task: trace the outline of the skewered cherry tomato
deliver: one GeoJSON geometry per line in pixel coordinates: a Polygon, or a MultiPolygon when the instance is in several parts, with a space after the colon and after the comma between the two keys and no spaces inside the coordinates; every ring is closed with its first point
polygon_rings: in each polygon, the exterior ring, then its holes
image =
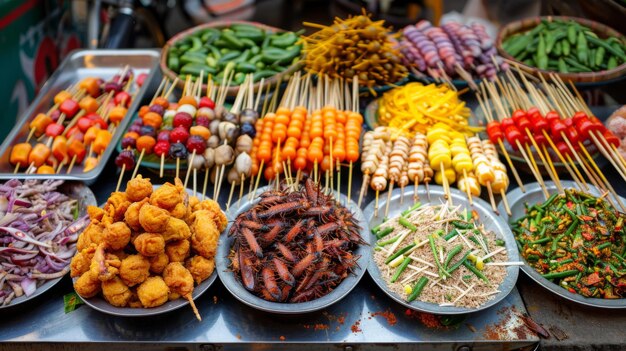
{"type": "Polygon", "coordinates": [[[114,100],[115,104],[119,106],[126,107],[130,106],[131,100],[132,100],[131,95],[124,91],[120,91],[115,95],[114,100]]]}
{"type": "Polygon", "coordinates": [[[577,145],[580,139],[579,140],[579,135],[575,128],[573,127],[568,127],[565,132],[565,135],[572,145],[577,145]]]}
{"type": "Polygon", "coordinates": [[[609,130],[608,129],[604,131],[603,135],[607,142],[612,145],[616,147],[619,147],[620,145],[620,139],[613,133],[609,130]]]}
{"type": "Polygon", "coordinates": [[[580,122],[589,118],[585,112],[579,111],[575,113],[572,118],[574,123],[576,124],[580,122]]]}
{"type": "Polygon", "coordinates": [[[46,127],[46,131],[45,134],[50,137],[55,137],[62,134],[65,128],[64,126],[57,123],[51,123],[46,127]]]}
{"type": "Polygon", "coordinates": [[[206,107],[213,109],[215,108],[215,104],[213,100],[206,96],[202,96],[198,105],[199,108],[206,107]]]}
{"type": "Polygon", "coordinates": [[[552,138],[554,141],[558,141],[562,140],[562,134],[567,130],[567,126],[559,119],[552,119],[550,122],[551,134],[552,138]]]}
{"type": "Polygon", "coordinates": [[[527,114],[525,111],[521,110],[515,110],[512,115],[512,117],[511,117],[516,124],[518,124],[518,121],[522,118],[527,118],[527,114]]]}
{"type": "Polygon", "coordinates": [[[143,151],[145,148],[145,153],[148,154],[152,153],[154,147],[156,143],[156,141],[152,136],[144,135],[137,138],[136,143],[136,149],[139,151],[143,151]]]}
{"type": "Polygon", "coordinates": [[[515,150],[517,150],[518,144],[518,142],[521,143],[525,140],[523,136],[517,127],[513,125],[514,126],[510,126],[505,130],[504,134],[506,139],[511,146],[515,150]]]}
{"type": "Polygon", "coordinates": [[[561,118],[558,112],[554,111],[548,111],[550,112],[546,113],[545,117],[548,121],[548,122],[552,123],[553,120],[560,120],[561,118]]]}
{"type": "Polygon", "coordinates": [[[156,155],[160,157],[162,155],[166,156],[166,158],[169,154],[170,144],[168,141],[164,140],[159,140],[155,145],[153,149],[153,151],[156,155]]]}

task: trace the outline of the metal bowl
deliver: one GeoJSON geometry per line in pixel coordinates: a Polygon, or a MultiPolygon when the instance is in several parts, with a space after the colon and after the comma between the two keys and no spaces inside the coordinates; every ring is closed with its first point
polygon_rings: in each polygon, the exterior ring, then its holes
{"type": "MultiPolygon", "coordinates": [[[[82,298],[86,305],[100,312],[116,316],[127,317],[142,317],[158,315],[178,309],[189,304],[188,301],[181,297],[175,300],[169,301],[160,306],[152,308],[141,308],[117,307],[109,304],[102,296],[98,295],[88,299],[82,298]]],[[[213,283],[217,277],[215,270],[210,276],[200,284],[194,287],[192,297],[195,302],[213,283]]],[[[189,196],[193,196],[193,190],[189,189],[186,190],[189,196]]],[[[160,185],[153,185],[153,189],[157,189],[160,185]]],[[[73,283],[79,278],[77,277],[72,279],[73,283]]]]}
{"type": "MultiPolygon", "coordinates": [[[[93,193],[87,186],[80,182],[69,181],[71,182],[66,182],[59,187],[58,191],[69,196],[70,198],[78,200],[79,206],[79,215],[81,216],[86,214],[86,207],[98,204],[93,193]]],[[[38,287],[32,295],[28,296],[24,295],[13,299],[10,304],[4,306],[0,306],[0,310],[4,308],[9,308],[33,299],[50,289],[62,280],[63,276],[59,278],[48,280],[38,287]]]]}
{"type": "MultiPolygon", "coordinates": [[[[478,308],[470,308],[451,306],[441,306],[437,304],[415,300],[408,303],[403,297],[389,289],[377,265],[372,258],[367,269],[377,285],[390,297],[401,305],[414,310],[441,315],[449,315],[471,313],[486,309],[497,304],[510,294],[516,283],[519,270],[519,266],[507,266],[507,276],[497,289],[501,291],[478,308]]],[[[518,252],[513,234],[504,220],[495,214],[488,203],[479,198],[473,198],[473,208],[479,215],[480,221],[488,231],[493,231],[498,238],[504,240],[509,261],[519,261],[518,252]]],[[[412,197],[415,191],[414,187],[406,187],[405,192],[405,204],[400,205],[401,189],[394,189],[391,196],[388,218],[392,218],[400,215],[405,210],[412,205],[412,197]]],[[[428,199],[425,187],[419,187],[417,193],[422,204],[440,204],[445,202],[443,187],[434,185],[430,189],[430,201],[428,199]]],[[[383,219],[380,209],[384,209],[387,203],[387,193],[380,195],[378,218],[374,216],[375,201],[370,202],[364,211],[365,218],[369,218],[369,226],[373,227],[381,223],[383,219]]],[[[470,207],[466,194],[456,189],[449,189],[454,204],[470,207]]],[[[370,242],[375,243],[377,239],[373,234],[369,232],[370,242]]]]}
{"type": "MultiPolygon", "coordinates": [[[[280,314],[301,314],[316,311],[327,307],[337,302],[347,295],[357,284],[365,272],[365,265],[370,261],[371,253],[368,245],[360,245],[354,253],[361,256],[354,272],[343,280],[332,292],[315,300],[299,303],[281,303],[268,301],[254,295],[244,288],[230,269],[231,261],[228,256],[234,241],[234,237],[225,236],[219,243],[216,259],[216,270],[226,288],[236,299],[249,306],[263,311],[280,314]]],[[[353,201],[349,201],[345,195],[340,194],[340,202],[350,209],[362,228],[361,236],[369,245],[368,225],[363,213],[353,201]]],[[[241,213],[248,210],[259,201],[259,197],[252,201],[248,201],[246,195],[240,202],[236,202],[226,214],[230,223],[226,230],[228,234],[232,225],[232,221],[241,213]]],[[[258,195],[271,187],[267,186],[257,190],[258,195]]]]}
{"type": "MultiPolygon", "coordinates": [[[[578,294],[572,293],[558,285],[543,277],[533,268],[529,265],[524,265],[521,270],[537,283],[551,292],[568,300],[584,305],[601,308],[612,309],[621,309],[626,308],[626,299],[610,299],[588,298],[578,294]]],[[[539,184],[535,182],[524,186],[527,192],[523,193],[517,188],[507,194],[512,216],[507,215],[502,203],[499,204],[498,208],[504,219],[507,223],[526,214],[525,213],[524,203],[532,204],[545,202],[545,198],[539,184]]],[[[556,185],[552,182],[544,182],[549,193],[553,193],[557,191],[556,185]]],[[[576,183],[572,181],[561,181],[563,188],[577,188],[576,183]]],[[[590,193],[595,196],[600,196],[601,194],[594,186],[588,185],[591,189],[590,193]]],[[[621,201],[626,203],[626,199],[620,197],[621,201]]]]}

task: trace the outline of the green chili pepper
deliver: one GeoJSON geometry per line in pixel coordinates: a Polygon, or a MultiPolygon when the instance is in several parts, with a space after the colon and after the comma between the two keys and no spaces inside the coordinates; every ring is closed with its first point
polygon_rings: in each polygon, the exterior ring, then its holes
{"type": "Polygon", "coordinates": [[[398,267],[395,272],[390,281],[392,283],[396,282],[396,281],[412,260],[411,258],[407,257],[405,257],[401,264],[398,267]]]}
{"type": "Polygon", "coordinates": [[[533,241],[532,241],[529,243],[530,245],[541,244],[548,242],[551,240],[549,237],[545,237],[547,238],[543,238],[533,241]]]}
{"type": "Polygon", "coordinates": [[[607,64],[607,69],[610,70],[616,67],[617,67],[617,58],[615,56],[611,56],[608,61],[607,64]]]}
{"type": "Polygon", "coordinates": [[[428,277],[422,276],[415,285],[412,290],[411,294],[407,297],[407,301],[410,302],[414,301],[419,296],[426,285],[429,281],[428,277]]]}
{"type": "Polygon", "coordinates": [[[567,65],[561,56],[558,60],[558,68],[559,72],[564,73],[568,73],[569,71],[567,65]]]}
{"type": "Polygon", "coordinates": [[[598,250],[603,250],[605,248],[610,247],[612,243],[610,242],[604,242],[604,243],[597,245],[596,248],[598,250]]]}

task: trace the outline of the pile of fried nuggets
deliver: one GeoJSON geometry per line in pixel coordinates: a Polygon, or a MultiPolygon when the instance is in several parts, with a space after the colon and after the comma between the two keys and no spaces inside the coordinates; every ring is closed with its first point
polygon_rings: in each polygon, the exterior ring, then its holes
{"type": "Polygon", "coordinates": [[[73,286],[80,297],[89,298],[101,294],[113,306],[147,308],[160,306],[168,301],[183,297],[189,301],[198,319],[201,319],[192,299],[194,283],[199,284],[213,273],[215,265],[214,259],[220,234],[226,227],[227,219],[216,202],[212,200],[199,201],[197,197],[188,195],[178,178],[175,185],[167,183],[154,190],[150,180],[139,176],[127,182],[126,192],[113,192],[103,208],[92,206],[87,209],[91,223],[78,238],[77,253],[71,261],[71,277],[78,277],[73,286]]]}

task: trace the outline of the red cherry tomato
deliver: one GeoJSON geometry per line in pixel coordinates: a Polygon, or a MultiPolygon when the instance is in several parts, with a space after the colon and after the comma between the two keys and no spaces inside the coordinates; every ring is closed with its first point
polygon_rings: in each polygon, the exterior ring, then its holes
{"type": "Polygon", "coordinates": [[[513,119],[517,124],[519,119],[527,117],[527,113],[525,111],[521,110],[515,110],[512,115],[512,119],[513,119]]]}

